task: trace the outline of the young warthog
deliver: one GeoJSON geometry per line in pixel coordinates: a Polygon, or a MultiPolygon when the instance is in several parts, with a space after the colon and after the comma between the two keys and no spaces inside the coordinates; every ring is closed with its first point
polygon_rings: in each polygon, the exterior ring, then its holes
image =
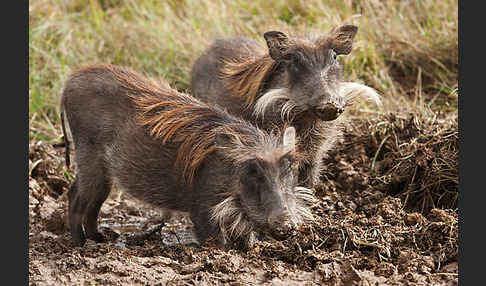
{"type": "Polygon", "coordinates": [[[192,70],[192,94],[204,101],[219,105],[232,114],[239,116],[266,130],[270,130],[278,126],[281,130],[288,123],[296,128],[299,139],[298,150],[304,155],[299,174],[299,184],[312,187],[318,182],[323,158],[341,134],[339,116],[355,97],[360,96],[371,98],[380,103],[379,96],[372,88],[356,83],[342,81],[342,68],[336,56],[349,54],[358,28],[352,25],[345,25],[334,29],[326,35],[301,38],[292,38],[279,31],[269,31],[263,35],[268,47],[264,47],[255,40],[243,37],[216,40],[199,58],[195,63],[192,70]]]}
{"type": "Polygon", "coordinates": [[[188,212],[195,226],[195,232],[199,242],[203,243],[209,236],[216,236],[223,245],[230,239],[248,243],[255,229],[275,229],[298,225],[312,217],[307,204],[313,200],[312,191],[297,186],[297,159],[295,131],[293,127],[286,128],[282,135],[268,134],[218,108],[210,106],[190,96],[173,90],[165,83],[158,83],[125,68],[108,65],[97,65],[83,68],[74,73],[67,81],[63,92],[61,106],[66,139],[71,132],[77,173],[69,192],[69,220],[73,243],[80,246],[84,244],[86,237],[99,242],[105,240],[97,228],[98,213],[113,185],[140,200],[165,209],[188,212]]]}

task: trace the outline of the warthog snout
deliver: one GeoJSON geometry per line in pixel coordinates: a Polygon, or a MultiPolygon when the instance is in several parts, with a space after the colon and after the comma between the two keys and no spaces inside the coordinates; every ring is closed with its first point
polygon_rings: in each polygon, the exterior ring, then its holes
{"type": "Polygon", "coordinates": [[[331,103],[327,103],[324,107],[316,109],[314,112],[319,118],[325,121],[330,121],[334,120],[340,116],[344,111],[344,108],[340,107],[338,107],[335,105],[331,103]]]}
{"type": "Polygon", "coordinates": [[[289,213],[287,208],[283,208],[273,212],[272,213],[268,218],[267,221],[269,226],[273,229],[287,230],[292,228],[292,225],[289,213]]]}

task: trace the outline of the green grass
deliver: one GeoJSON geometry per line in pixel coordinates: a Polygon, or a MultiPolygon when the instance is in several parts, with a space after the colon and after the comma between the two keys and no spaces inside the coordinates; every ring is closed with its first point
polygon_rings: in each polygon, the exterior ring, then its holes
{"type": "Polygon", "coordinates": [[[426,117],[457,118],[458,22],[458,2],[449,0],[439,1],[426,0],[420,1],[319,1],[315,0],[301,1],[240,1],[204,1],[174,0],[166,1],[142,0],[138,1],[100,0],[31,0],[29,10],[29,99],[30,137],[46,141],[58,141],[61,135],[59,112],[59,101],[64,82],[70,73],[79,66],[98,62],[124,65],[158,78],[165,78],[175,87],[182,90],[189,89],[191,65],[212,40],[218,37],[238,35],[246,35],[263,42],[263,33],[273,28],[295,34],[313,32],[325,32],[334,26],[346,23],[357,24],[359,29],[354,50],[350,55],[343,58],[346,80],[359,81],[378,89],[383,96],[384,106],[381,110],[364,102],[353,107],[347,114],[352,117],[365,118],[387,112],[416,113],[426,117]]]}

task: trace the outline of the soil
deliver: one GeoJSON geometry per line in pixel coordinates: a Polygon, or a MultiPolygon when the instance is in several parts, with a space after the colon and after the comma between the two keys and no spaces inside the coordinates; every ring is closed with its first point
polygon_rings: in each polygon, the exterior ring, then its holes
{"type": "Polygon", "coordinates": [[[191,223],[184,214],[165,214],[128,197],[114,190],[100,211],[100,229],[109,240],[105,243],[98,243],[88,240],[84,247],[73,247],[66,220],[67,192],[72,178],[65,166],[63,149],[38,141],[31,141],[29,151],[29,285],[458,285],[458,233],[457,184],[443,180],[434,185],[430,178],[436,177],[434,159],[445,156],[457,162],[457,158],[441,153],[448,150],[456,153],[457,127],[441,132],[447,140],[439,142],[440,148],[434,148],[438,134],[429,132],[435,126],[416,128],[407,125],[414,119],[382,118],[396,138],[383,132],[372,132],[377,125],[372,122],[355,122],[346,126],[346,135],[326,160],[327,167],[322,176],[322,183],[315,192],[319,202],[311,208],[318,219],[315,223],[303,226],[284,237],[274,238],[267,237],[248,250],[242,250],[235,247],[219,248],[210,241],[202,246],[191,244],[191,223]],[[407,154],[403,154],[403,142],[409,142],[407,154]],[[430,205],[423,199],[426,191],[430,197],[430,205]],[[400,146],[399,151],[392,146],[400,146]]]}

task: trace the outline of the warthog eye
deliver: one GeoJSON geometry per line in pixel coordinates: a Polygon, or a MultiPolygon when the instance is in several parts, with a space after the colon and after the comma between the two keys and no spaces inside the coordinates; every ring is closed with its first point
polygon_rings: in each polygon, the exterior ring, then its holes
{"type": "Polygon", "coordinates": [[[330,49],[330,55],[334,63],[337,59],[337,53],[332,49],[330,49]]]}

